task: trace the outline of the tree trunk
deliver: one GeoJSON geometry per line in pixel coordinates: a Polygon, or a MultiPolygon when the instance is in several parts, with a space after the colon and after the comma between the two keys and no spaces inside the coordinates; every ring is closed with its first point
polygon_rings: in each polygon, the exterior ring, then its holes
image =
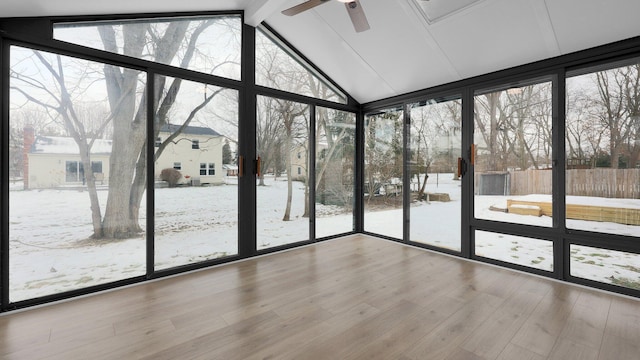
{"type": "Polygon", "coordinates": [[[92,222],[94,232],[92,236],[94,238],[98,238],[102,237],[102,219],[98,196],[96,187],[95,178],[91,164],[91,160],[89,155],[90,149],[84,141],[78,142],[80,151],[80,157],[83,165],[86,184],[88,193],[89,193],[92,222]]]}
{"type": "Polygon", "coordinates": [[[135,91],[139,72],[126,69],[121,73],[105,66],[105,74],[110,81],[107,81],[109,99],[112,104],[113,122],[113,132],[112,150],[110,158],[109,191],[103,223],[103,238],[129,238],[140,232],[140,227],[131,206],[134,177],[136,176],[137,162],[146,141],[146,113],[142,106],[136,114],[136,100],[135,91]],[[119,78],[116,82],[114,77],[119,78]]]}
{"type": "Polygon", "coordinates": [[[304,218],[309,218],[310,214],[310,207],[309,190],[309,186],[308,181],[305,181],[304,194],[304,212],[302,216],[304,218]]]}
{"type": "Polygon", "coordinates": [[[498,154],[497,148],[498,128],[497,109],[498,105],[499,93],[497,92],[490,94],[486,95],[489,105],[490,126],[489,149],[490,154],[488,168],[485,170],[498,170],[498,154]]]}
{"type": "Polygon", "coordinates": [[[422,198],[424,195],[428,177],[428,167],[425,173],[425,178],[419,191],[418,195],[418,199],[422,199],[422,198]]]}
{"type": "Polygon", "coordinates": [[[143,228],[141,228],[138,221],[142,198],[146,189],[147,168],[146,164],[147,154],[147,143],[145,142],[136,165],[135,175],[131,189],[130,204],[130,212],[133,229],[137,232],[144,232],[143,228]]]}
{"type": "Polygon", "coordinates": [[[285,114],[285,127],[286,131],[285,146],[285,163],[287,178],[287,198],[285,212],[283,217],[283,221],[290,221],[290,217],[292,200],[292,173],[291,162],[292,140],[292,133],[293,119],[291,115],[285,114]]]}
{"type": "Polygon", "coordinates": [[[133,184],[137,159],[144,144],[146,130],[144,124],[135,123],[118,130],[118,126],[114,126],[114,136],[110,162],[109,191],[103,224],[103,237],[108,238],[127,238],[132,237],[140,231],[138,219],[131,206],[133,200],[132,195],[135,190],[133,184]],[[121,132],[117,137],[116,132],[121,132]]]}

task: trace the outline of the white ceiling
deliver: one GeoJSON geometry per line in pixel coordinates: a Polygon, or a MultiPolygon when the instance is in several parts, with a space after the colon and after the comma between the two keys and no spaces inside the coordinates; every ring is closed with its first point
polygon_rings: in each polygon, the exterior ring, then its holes
{"type": "Polygon", "coordinates": [[[355,33],[343,3],[332,1],[293,17],[283,16],[280,11],[305,0],[120,0],[98,1],[58,0],[1,0],[0,17],[166,12],[226,10],[245,10],[245,23],[253,26],[265,21],[357,100],[362,103],[373,101],[584,49],[640,35],[640,0],[431,0],[423,5],[427,12],[425,17],[419,0],[360,0],[372,29],[361,33],[355,33]],[[459,8],[449,7],[455,3],[459,8]]]}

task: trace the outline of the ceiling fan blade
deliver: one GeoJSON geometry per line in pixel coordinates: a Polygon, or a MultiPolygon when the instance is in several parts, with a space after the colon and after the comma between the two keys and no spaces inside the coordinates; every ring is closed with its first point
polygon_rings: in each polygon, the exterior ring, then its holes
{"type": "Polygon", "coordinates": [[[307,1],[302,3],[285,10],[282,11],[282,14],[289,16],[292,16],[320,5],[326,2],[331,1],[329,0],[309,0],[307,1]]]}
{"type": "Polygon", "coordinates": [[[365,31],[370,29],[370,27],[359,0],[355,0],[345,4],[348,13],[355,28],[356,32],[360,32],[365,31]]]}

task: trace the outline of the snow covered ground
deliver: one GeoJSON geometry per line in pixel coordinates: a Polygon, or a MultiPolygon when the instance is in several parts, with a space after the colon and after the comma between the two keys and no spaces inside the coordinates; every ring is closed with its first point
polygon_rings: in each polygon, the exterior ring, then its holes
{"type": "MultiPolygon", "coordinates": [[[[16,301],[118,280],[145,274],[145,236],[110,242],[91,240],[91,222],[87,192],[77,190],[59,190],[21,191],[19,183],[12,186],[10,194],[10,301],[16,301]]],[[[231,184],[208,187],[156,188],[155,239],[156,268],[161,269],[237,254],[237,185],[231,184]]],[[[412,240],[456,250],[460,248],[460,184],[448,173],[430,177],[426,192],[449,193],[451,202],[416,202],[410,207],[412,240]]],[[[309,219],[303,216],[303,183],[294,182],[291,221],[282,222],[286,199],[286,181],[269,178],[265,186],[257,187],[258,249],[309,239],[309,219]]],[[[572,275],[607,282],[630,286],[640,284],[640,256],[621,252],[571,246],[572,275]]],[[[479,231],[476,235],[476,253],[484,256],[552,271],[552,253],[550,242],[479,231]]],[[[317,204],[316,234],[317,238],[352,231],[352,215],[338,207],[317,204]]],[[[402,209],[367,212],[365,219],[367,231],[402,238],[402,209]]],[[[478,216],[497,220],[548,226],[550,218],[507,214],[488,210],[489,206],[506,201],[506,197],[480,196],[475,198],[478,216]]],[[[584,226],[596,231],[609,232],[613,229],[639,236],[639,227],[616,224],[572,221],[576,228],[584,226]]],[[[106,203],[107,190],[99,191],[101,205],[106,203]]],[[[140,222],[144,225],[147,213],[143,207],[140,222]]]]}

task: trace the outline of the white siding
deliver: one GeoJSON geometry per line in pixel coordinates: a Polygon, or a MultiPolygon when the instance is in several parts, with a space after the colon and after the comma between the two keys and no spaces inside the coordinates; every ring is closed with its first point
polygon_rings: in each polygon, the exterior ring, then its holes
{"type": "MultiPolygon", "coordinates": [[[[222,154],[223,136],[200,135],[184,134],[177,137],[174,142],[167,146],[155,164],[155,177],[159,180],[161,171],[166,168],[173,168],[175,163],[181,163],[181,169],[180,171],[183,177],[179,183],[188,183],[192,180],[199,180],[200,184],[222,184],[224,181],[224,174],[222,166],[222,154]],[[215,164],[215,175],[200,175],[200,163],[211,164],[215,164]],[[199,149],[192,149],[192,140],[198,140],[199,144],[199,149]]],[[[163,132],[158,136],[164,141],[171,134],[163,132]]]]}

